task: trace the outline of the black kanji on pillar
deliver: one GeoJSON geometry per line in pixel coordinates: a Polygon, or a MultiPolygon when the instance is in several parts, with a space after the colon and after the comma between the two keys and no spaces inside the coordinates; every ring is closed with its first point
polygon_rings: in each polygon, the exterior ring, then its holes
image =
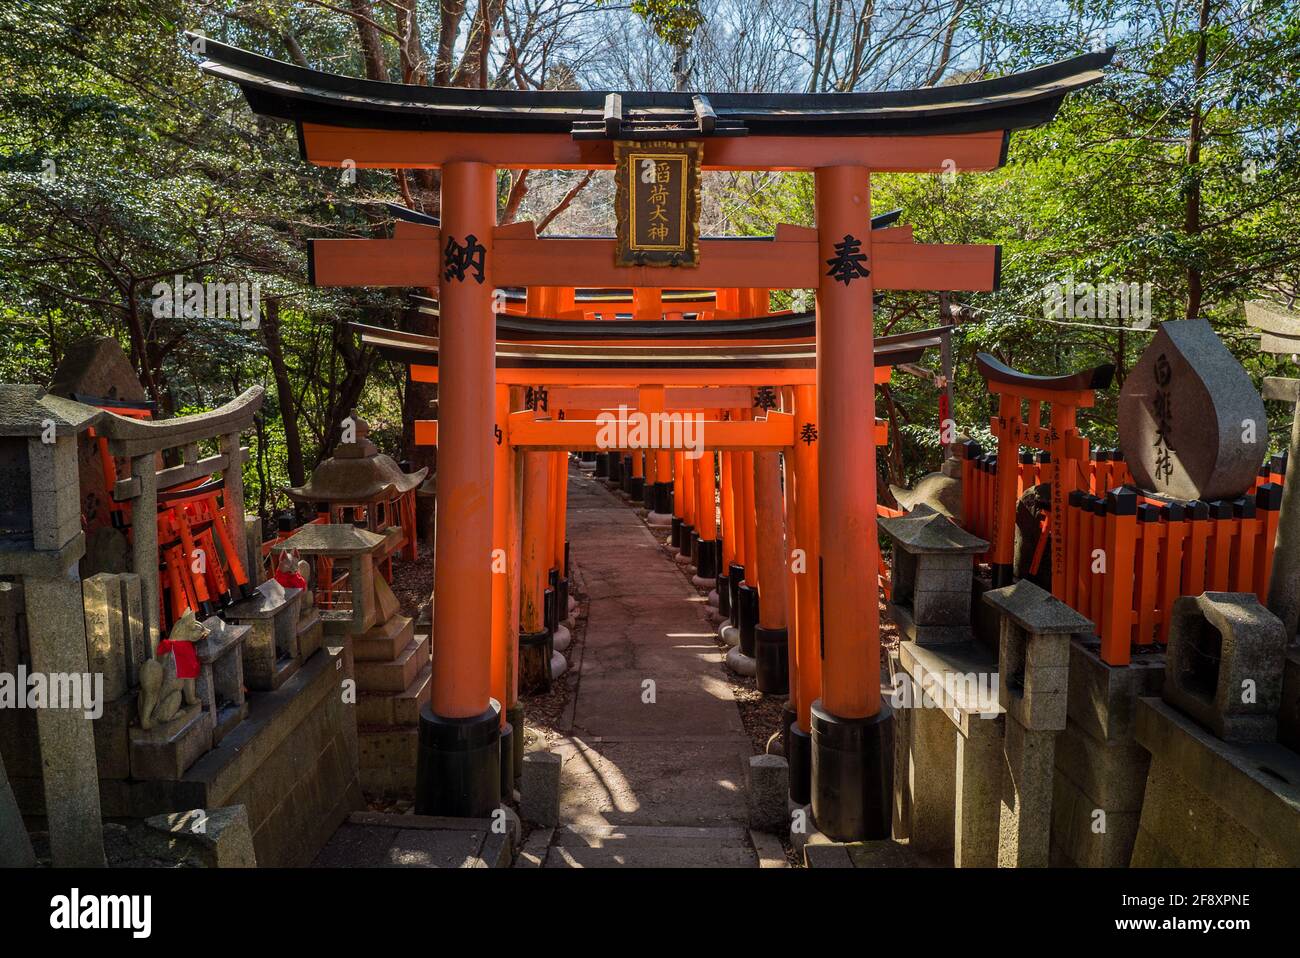
{"type": "Polygon", "coordinates": [[[474,234],[468,234],[463,245],[453,236],[449,236],[444,249],[444,280],[463,282],[467,274],[472,271],[477,282],[483,284],[485,277],[484,271],[486,250],[474,234]]]}
{"type": "Polygon", "coordinates": [[[867,255],[861,252],[861,241],[849,234],[845,234],[843,240],[833,245],[836,255],[825,261],[829,267],[826,275],[847,285],[854,280],[869,276],[870,272],[866,267],[867,255]]]}

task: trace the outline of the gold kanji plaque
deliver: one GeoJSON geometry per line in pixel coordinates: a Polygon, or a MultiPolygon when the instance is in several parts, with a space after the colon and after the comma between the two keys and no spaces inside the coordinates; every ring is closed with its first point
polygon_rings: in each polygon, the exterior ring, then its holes
{"type": "Polygon", "coordinates": [[[701,143],[697,141],[617,141],[614,145],[616,195],[616,266],[699,266],[699,226],[701,143]]]}

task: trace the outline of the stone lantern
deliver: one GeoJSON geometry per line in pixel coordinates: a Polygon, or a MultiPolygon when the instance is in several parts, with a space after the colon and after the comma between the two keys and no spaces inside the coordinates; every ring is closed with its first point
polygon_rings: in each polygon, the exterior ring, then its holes
{"type": "MultiPolygon", "coordinates": [[[[80,403],[50,395],[38,386],[0,384],[0,576],[13,576],[22,584],[30,674],[85,676],[90,674],[81,583],[77,566],[86,549],[81,522],[77,436],[100,421],[104,413],[80,403]]],[[[104,865],[100,796],[92,721],[82,709],[58,707],[38,709],[36,718],[46,814],[54,864],[65,866],[104,865]]]]}

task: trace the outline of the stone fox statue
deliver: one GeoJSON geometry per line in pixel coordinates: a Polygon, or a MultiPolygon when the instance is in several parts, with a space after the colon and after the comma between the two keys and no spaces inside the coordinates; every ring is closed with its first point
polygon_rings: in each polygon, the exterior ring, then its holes
{"type": "Polygon", "coordinates": [[[191,707],[199,703],[196,688],[199,666],[194,644],[207,636],[210,630],[197,620],[192,609],[187,611],[174,625],[168,639],[159,643],[154,657],[143,664],[140,673],[139,711],[141,727],[148,730],[175,717],[183,707],[191,707]]]}

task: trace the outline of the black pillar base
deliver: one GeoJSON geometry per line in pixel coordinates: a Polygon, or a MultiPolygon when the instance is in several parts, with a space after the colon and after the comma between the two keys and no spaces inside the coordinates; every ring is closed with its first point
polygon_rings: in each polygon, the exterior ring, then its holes
{"type": "Polygon", "coordinates": [[[632,457],[629,455],[623,457],[622,468],[620,479],[620,486],[625,493],[630,493],[632,476],[632,457]]]}
{"type": "Polygon", "coordinates": [[[786,628],[772,629],[756,626],[754,630],[754,657],[756,661],[756,684],[759,691],[765,694],[786,694],[789,690],[788,643],[788,632],[786,628]]]}
{"type": "Polygon", "coordinates": [[[655,511],[655,497],[656,483],[645,482],[643,478],[643,488],[642,505],[648,511],[655,511]]]}
{"type": "Polygon", "coordinates": [[[781,716],[782,754],[789,761],[789,744],[790,730],[797,720],[797,712],[792,702],[788,698],[783,704],[781,716]]]}
{"type": "Polygon", "coordinates": [[[512,758],[513,776],[515,781],[521,781],[523,769],[525,716],[523,705],[517,701],[514,705],[510,706],[506,711],[507,722],[518,732],[512,738],[512,758]]]}
{"type": "Polygon", "coordinates": [[[672,548],[679,549],[681,538],[682,522],[681,517],[673,516],[671,522],[671,527],[669,543],[672,548]]]}
{"type": "Polygon", "coordinates": [[[597,453],[595,459],[596,466],[594,474],[596,478],[607,478],[609,474],[609,453],[597,453]]]}
{"type": "Polygon", "coordinates": [[[792,802],[802,806],[812,802],[812,743],[811,734],[800,729],[796,723],[790,726],[787,732],[787,760],[789,768],[789,796],[792,802]]]}
{"type": "Polygon", "coordinates": [[[885,839],[891,836],[892,778],[894,760],[892,708],[883,700],[878,715],[861,719],[837,717],[825,710],[819,698],[811,707],[812,803],[814,820],[818,829],[834,841],[855,841],[885,839]]]}
{"type": "Polygon", "coordinates": [[[550,689],[552,680],[551,661],[553,650],[553,633],[549,628],[535,633],[521,632],[519,636],[519,671],[518,678],[520,693],[544,692],[550,689]]]}
{"type": "Polygon", "coordinates": [[[744,568],[742,564],[732,563],[728,570],[729,610],[732,625],[739,627],[740,604],[739,595],[739,589],[744,577],[744,568]]]}
{"type": "Polygon", "coordinates": [[[696,574],[700,579],[716,580],[718,576],[720,549],[720,541],[716,540],[699,540],[696,574]]]}
{"type": "Polygon", "coordinates": [[[617,454],[610,454],[609,459],[608,476],[608,480],[611,485],[620,485],[622,481],[623,468],[623,461],[621,456],[617,454]]]}
{"type": "Polygon", "coordinates": [[[716,578],[716,589],[718,596],[718,614],[724,618],[730,619],[731,615],[730,590],[730,576],[719,574],[716,578]]]}
{"type": "Polygon", "coordinates": [[[478,715],[466,718],[449,718],[435,715],[429,705],[422,707],[419,724],[415,810],[417,814],[458,817],[487,817],[501,804],[500,703],[491,698],[488,708],[478,715]]]}
{"type": "Polygon", "coordinates": [[[643,476],[634,476],[630,478],[629,489],[629,495],[632,500],[636,502],[643,502],[645,498],[645,481],[643,476]]]}
{"type": "Polygon", "coordinates": [[[695,534],[693,526],[683,521],[680,529],[678,545],[678,554],[684,557],[690,557],[692,549],[692,540],[695,534]]]}
{"type": "Polygon", "coordinates": [[[565,578],[558,579],[556,604],[557,610],[557,628],[560,621],[567,620],[569,614],[568,610],[569,606],[569,580],[565,578]]]}
{"type": "Polygon", "coordinates": [[[758,594],[755,588],[746,583],[741,582],[738,587],[738,595],[739,613],[737,625],[740,633],[740,639],[739,648],[744,655],[752,657],[755,655],[755,632],[758,620],[758,594]]]}
{"type": "Polygon", "coordinates": [[[667,515],[672,513],[672,484],[667,482],[655,482],[654,487],[654,504],[653,511],[661,515],[667,515]]]}
{"type": "Polygon", "coordinates": [[[544,625],[546,630],[553,633],[556,629],[558,625],[557,613],[558,609],[556,601],[556,589],[552,587],[544,590],[543,605],[544,625]]]}
{"type": "Polygon", "coordinates": [[[513,800],[514,785],[515,781],[513,760],[514,744],[514,735],[513,726],[508,722],[501,728],[500,739],[500,795],[502,800],[508,802],[513,800]]]}

